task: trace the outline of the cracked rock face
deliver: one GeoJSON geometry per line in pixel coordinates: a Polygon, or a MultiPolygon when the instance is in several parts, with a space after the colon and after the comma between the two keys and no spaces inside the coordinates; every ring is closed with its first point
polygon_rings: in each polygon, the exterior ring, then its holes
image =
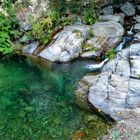
{"type": "Polygon", "coordinates": [[[78,57],[79,57],[79,55],[82,51],[82,45],[85,40],[88,36],[88,26],[85,26],[81,24],[77,24],[79,25],[75,25],[67,27],[61,32],[59,33],[53,43],[50,45],[39,54],[39,56],[48,60],[53,61],[65,62],[70,61],[78,57]]]}
{"type": "MultiPolygon", "coordinates": [[[[86,97],[87,103],[83,103],[84,100],[77,99],[79,105],[80,104],[90,104],[96,109],[98,109],[105,114],[110,116],[115,120],[119,121],[120,120],[131,120],[135,115],[136,113],[139,117],[140,115],[140,63],[140,43],[136,43],[138,44],[132,44],[129,48],[125,49],[118,53],[116,57],[112,60],[106,64],[101,73],[97,75],[90,74],[84,77],[83,78],[79,83],[78,90],[77,88],[76,95],[78,99],[79,95],[80,94],[86,97]]],[[[82,107],[87,108],[86,106],[82,106],[82,107]]]]}
{"type": "Polygon", "coordinates": [[[103,54],[109,50],[110,48],[114,47],[117,43],[121,41],[121,39],[124,34],[124,30],[123,26],[119,23],[116,22],[118,21],[109,20],[111,21],[103,22],[97,22],[92,26],[94,37],[87,41],[86,44],[90,45],[91,46],[92,46],[94,51],[90,52],[86,51],[81,55],[81,57],[86,58],[90,58],[99,57],[103,52],[103,54]]]}
{"type": "Polygon", "coordinates": [[[85,42],[89,37],[90,26],[79,24],[78,23],[70,26],[65,27],[62,31],[56,34],[53,38],[51,43],[47,46],[43,47],[43,50],[40,45],[37,47],[32,43],[24,47],[23,51],[26,53],[35,55],[43,58],[50,61],[55,62],[67,62],[77,58],[81,56],[81,57],[86,58],[92,58],[96,56],[98,56],[99,57],[101,53],[106,51],[113,47],[119,42],[124,33],[124,29],[121,24],[118,23],[113,21],[110,21],[106,22],[99,22],[94,24],[92,29],[94,33],[94,37],[90,40],[90,46],[91,46],[95,47],[93,52],[91,52],[91,48],[87,51],[83,53],[83,45],[85,42]]]}

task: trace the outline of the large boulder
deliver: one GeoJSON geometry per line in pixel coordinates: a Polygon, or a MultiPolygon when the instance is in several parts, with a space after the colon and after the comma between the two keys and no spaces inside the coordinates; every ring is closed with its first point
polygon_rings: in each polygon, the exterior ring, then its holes
{"type": "MultiPolygon", "coordinates": [[[[106,64],[101,73],[97,75],[89,74],[86,76],[81,80],[80,80],[78,88],[76,92],[76,97],[79,98],[78,100],[78,104],[87,105],[89,104],[103,114],[108,115],[112,118],[117,121],[127,121],[133,119],[134,119],[136,113],[140,119],[140,78],[139,80],[140,72],[140,43],[136,43],[138,44],[132,44],[129,48],[125,49],[118,53],[116,57],[112,60],[106,64]],[[80,96],[81,94],[82,100],[80,100],[80,96]],[[84,101],[83,99],[84,97],[85,99],[84,101]],[[83,102],[86,101],[86,103],[83,102]]],[[[84,106],[84,108],[88,108],[89,106],[88,107],[84,106]]]]}
{"type": "Polygon", "coordinates": [[[64,29],[53,37],[52,41],[49,45],[42,48],[43,47],[38,46],[37,48],[32,45],[33,44],[25,46],[24,51],[24,52],[35,55],[39,55],[38,56],[50,61],[55,62],[67,62],[79,57],[79,56],[82,51],[82,46],[87,37],[88,39],[89,26],[88,26],[81,24],[73,24],[75,25],[65,27],[64,29]],[[31,53],[32,52],[34,53],[31,53]]]}
{"type": "Polygon", "coordinates": [[[120,14],[114,15],[103,15],[99,16],[99,20],[102,22],[109,21],[119,22],[118,23],[124,24],[124,16],[122,16],[123,14],[121,16],[121,12],[120,14]]]}
{"type": "Polygon", "coordinates": [[[40,52],[39,56],[48,60],[52,61],[61,62],[65,62],[70,61],[74,59],[79,57],[79,56],[82,51],[82,45],[84,41],[85,41],[88,36],[88,30],[89,30],[88,26],[87,26],[80,24],[75,24],[75,25],[67,27],[55,37],[54,36],[54,40],[53,44],[51,44],[46,48],[42,51],[40,52]]]}
{"type": "Polygon", "coordinates": [[[94,53],[93,52],[92,53],[87,53],[87,51],[85,55],[85,52],[81,55],[82,57],[89,56],[89,54],[91,54],[93,57],[93,53],[94,55],[95,53],[95,57],[99,57],[102,53],[106,53],[109,49],[115,47],[117,43],[119,43],[121,41],[122,37],[123,36],[125,31],[124,30],[123,26],[120,24],[114,21],[109,21],[105,22],[98,22],[93,25],[92,28],[94,36],[95,37],[89,38],[91,39],[87,41],[86,44],[92,47],[91,50],[94,50],[94,53]]]}
{"type": "Polygon", "coordinates": [[[39,46],[35,47],[33,42],[30,44],[24,47],[24,52],[27,53],[31,54],[36,55],[50,61],[57,62],[67,62],[77,58],[81,56],[81,57],[86,58],[91,58],[100,57],[101,54],[107,52],[110,48],[115,47],[116,44],[121,41],[121,38],[124,34],[124,29],[121,24],[118,23],[113,21],[109,21],[107,22],[99,22],[95,23],[92,27],[78,23],[70,26],[65,27],[62,31],[58,33],[53,37],[52,42],[48,45],[43,47],[39,46]],[[90,35],[90,32],[94,33],[93,34],[92,38],[90,35]],[[84,48],[85,45],[89,46],[89,48],[84,48]]]}

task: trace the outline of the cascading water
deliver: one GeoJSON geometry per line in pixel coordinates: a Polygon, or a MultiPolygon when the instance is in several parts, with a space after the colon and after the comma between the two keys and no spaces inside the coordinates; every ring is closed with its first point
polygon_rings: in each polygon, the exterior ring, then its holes
{"type": "Polygon", "coordinates": [[[98,64],[94,64],[86,65],[85,67],[90,70],[95,71],[100,71],[103,67],[105,64],[105,62],[106,64],[109,59],[107,57],[106,59],[102,61],[102,62],[98,64]]]}
{"type": "MultiPolygon", "coordinates": [[[[115,52],[118,52],[122,50],[125,46],[131,42],[132,42],[134,33],[132,32],[133,28],[133,25],[130,30],[127,32],[126,36],[124,36],[122,42],[119,43],[114,49],[115,52]]],[[[108,60],[109,60],[107,57],[106,59],[102,61],[102,62],[98,64],[94,64],[86,65],[85,67],[90,70],[93,71],[100,71],[108,60]]]]}

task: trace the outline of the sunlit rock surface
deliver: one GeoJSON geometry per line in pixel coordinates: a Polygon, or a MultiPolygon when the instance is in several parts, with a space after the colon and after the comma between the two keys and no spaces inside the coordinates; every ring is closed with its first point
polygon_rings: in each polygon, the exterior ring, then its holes
{"type": "MultiPolygon", "coordinates": [[[[86,44],[88,44],[93,47],[90,48],[93,49],[95,53],[94,57],[98,56],[98,57],[102,54],[100,53],[104,53],[106,52],[111,48],[115,47],[117,43],[121,41],[122,37],[124,34],[124,29],[122,25],[114,21],[110,21],[106,22],[98,22],[96,23],[92,26],[94,37],[87,41],[86,44]]],[[[89,52],[88,55],[84,52],[83,56],[82,54],[81,56],[85,58],[86,55],[90,58],[92,55],[93,57],[93,52],[89,57],[89,52]]]]}
{"type": "Polygon", "coordinates": [[[96,75],[90,74],[82,78],[79,84],[78,88],[76,92],[77,98],[81,97],[79,96],[86,97],[86,103],[84,103],[83,97],[82,100],[78,99],[79,103],[83,104],[88,104],[90,103],[93,107],[110,116],[115,120],[127,120],[131,119],[136,116],[135,115],[136,113],[139,117],[140,115],[140,76],[140,61],[139,63],[140,57],[140,43],[136,43],[138,44],[132,44],[129,48],[125,49],[118,53],[116,57],[107,64],[106,65],[103,69],[101,73],[101,74],[96,75]],[[127,115],[125,114],[127,111],[127,115]]]}
{"type": "Polygon", "coordinates": [[[40,52],[39,56],[48,60],[53,61],[65,62],[70,61],[74,59],[79,57],[80,53],[82,53],[82,47],[83,43],[88,37],[88,33],[89,27],[85,25],[81,24],[74,24],[76,25],[66,27],[66,28],[55,36],[52,44],[51,44],[47,47],[41,52],[40,52]]]}
{"type": "Polygon", "coordinates": [[[93,25],[92,28],[86,25],[81,24],[77,23],[73,25],[65,27],[62,31],[58,33],[53,37],[52,42],[48,45],[42,48],[36,43],[32,43],[24,47],[23,51],[26,53],[32,54],[43,58],[50,61],[57,62],[67,62],[77,58],[81,56],[81,57],[86,58],[92,58],[97,56],[100,57],[101,53],[106,52],[111,48],[115,46],[119,41],[120,43],[121,38],[124,34],[124,29],[121,24],[118,23],[113,21],[110,21],[106,22],[98,22],[93,25]],[[87,43],[88,43],[92,46],[87,51],[83,51],[83,45],[87,43]],[[89,33],[91,29],[94,35],[92,38],[89,34],[89,33]],[[94,49],[93,50],[93,51],[90,50],[94,49]]]}

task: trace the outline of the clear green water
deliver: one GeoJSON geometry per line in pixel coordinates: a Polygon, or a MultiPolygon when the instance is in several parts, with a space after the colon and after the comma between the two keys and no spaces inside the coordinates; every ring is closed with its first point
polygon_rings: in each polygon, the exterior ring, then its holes
{"type": "Polygon", "coordinates": [[[92,62],[78,61],[74,62],[70,64],[56,64],[51,67],[53,68],[42,68],[38,67],[34,64],[32,62],[28,63],[22,60],[12,61],[4,62],[0,61],[0,140],[72,140],[78,140],[79,137],[83,137],[82,139],[86,140],[90,140],[97,139],[107,132],[109,125],[104,119],[92,113],[85,111],[78,107],[75,103],[75,97],[74,90],[78,82],[88,71],[83,67],[88,63],[92,62]]]}

